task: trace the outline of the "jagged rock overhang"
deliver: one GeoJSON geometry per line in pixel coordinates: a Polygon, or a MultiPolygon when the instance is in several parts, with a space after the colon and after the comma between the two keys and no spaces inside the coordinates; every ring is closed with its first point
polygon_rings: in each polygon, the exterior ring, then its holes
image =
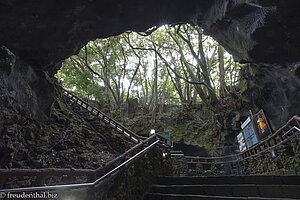
{"type": "MultiPolygon", "coordinates": [[[[49,116],[51,106],[56,97],[56,93],[51,78],[56,72],[63,60],[79,51],[88,41],[98,38],[103,38],[119,34],[128,30],[143,31],[151,27],[165,24],[188,23],[197,24],[204,28],[205,32],[213,37],[240,61],[256,63],[263,63],[269,68],[276,71],[274,63],[279,64],[281,68],[291,67],[286,70],[285,75],[291,78],[290,84],[283,83],[283,88],[291,88],[289,92],[284,91],[278,96],[286,96],[286,102],[290,102],[289,94],[294,94],[294,99],[299,99],[299,65],[293,64],[300,61],[298,53],[300,49],[300,25],[299,1],[289,0],[270,1],[266,0],[179,0],[161,0],[145,1],[133,0],[129,1],[117,0],[89,0],[85,1],[77,0],[45,0],[41,1],[33,0],[1,0],[0,5],[0,45],[6,47],[1,47],[0,51],[0,78],[7,91],[14,94],[15,103],[22,109],[38,120],[45,119],[49,116]],[[6,55],[15,56],[13,63],[6,55]]],[[[292,111],[298,113],[299,108],[298,104],[290,103],[283,109],[274,106],[270,106],[269,112],[280,109],[280,113],[286,112],[285,116],[291,116],[292,111]]],[[[263,80],[275,80],[275,76],[271,75],[263,80]]],[[[257,88],[250,91],[252,96],[257,88]]],[[[0,105],[5,107],[5,103],[0,101],[0,105]]],[[[254,84],[261,85],[260,80],[254,84]]],[[[277,94],[278,89],[271,91],[277,94]]],[[[266,90],[259,85],[260,90],[266,90]]],[[[281,121],[289,118],[283,117],[281,121]]],[[[257,101],[252,103],[259,105],[257,101]]]]}
{"type": "Polygon", "coordinates": [[[204,28],[208,34],[216,39],[240,61],[249,62],[280,63],[292,63],[299,60],[297,53],[300,49],[300,31],[297,25],[300,18],[297,9],[300,3],[290,0],[286,1],[242,0],[192,0],[188,1],[182,0],[163,0],[145,1],[133,0],[129,1],[113,0],[104,0],[100,1],[92,0],[87,1],[73,0],[47,0],[39,1],[5,0],[0,3],[1,28],[0,43],[8,48],[15,54],[33,66],[41,67],[50,71],[57,69],[56,64],[75,53],[90,40],[116,35],[128,30],[143,31],[150,27],[170,23],[179,23],[188,22],[198,24],[204,28]]]}

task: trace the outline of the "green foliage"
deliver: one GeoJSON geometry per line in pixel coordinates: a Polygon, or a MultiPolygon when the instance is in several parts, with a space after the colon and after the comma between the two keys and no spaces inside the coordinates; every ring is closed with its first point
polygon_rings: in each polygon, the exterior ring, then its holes
{"type": "MultiPolygon", "coordinates": [[[[60,79],[63,79],[63,86],[82,97],[99,100],[109,98],[111,103],[119,106],[125,103],[126,98],[138,98],[142,101],[146,101],[144,105],[150,104],[153,87],[154,75],[155,51],[161,55],[158,59],[158,77],[157,82],[159,99],[164,95],[164,103],[171,104],[182,104],[191,103],[194,90],[194,85],[186,82],[186,80],[191,80],[191,74],[189,74],[183,62],[183,58],[190,64],[192,72],[197,78],[197,82],[205,82],[202,69],[203,63],[199,63],[199,61],[207,63],[208,77],[206,84],[211,84],[215,94],[219,96],[220,80],[220,76],[218,67],[219,63],[217,52],[218,43],[208,36],[203,35],[202,30],[189,25],[184,25],[173,27],[167,25],[157,29],[157,30],[147,37],[134,33],[128,32],[121,35],[104,39],[100,39],[90,42],[80,51],[78,55],[74,55],[63,62],[63,66],[56,76],[60,79]],[[193,56],[188,42],[183,39],[188,40],[192,46],[198,57],[193,56]],[[131,80],[138,65],[140,66],[133,80],[131,80]],[[204,54],[202,59],[201,48],[203,48],[204,54]]],[[[241,65],[234,62],[232,57],[225,51],[224,62],[226,72],[225,81],[228,88],[236,85],[238,81],[239,71],[241,65]]],[[[203,97],[196,97],[195,100],[202,101],[203,97]]],[[[203,90],[207,93],[205,87],[201,86],[203,90]]]]}
{"type": "Polygon", "coordinates": [[[172,104],[178,105],[188,109],[194,105],[201,104],[205,107],[209,124],[218,124],[213,136],[211,132],[212,128],[200,123],[199,127],[195,130],[199,133],[195,139],[187,134],[186,138],[204,146],[213,154],[214,149],[219,143],[221,138],[216,136],[225,124],[226,119],[233,109],[224,107],[232,91],[244,90],[247,85],[243,80],[240,85],[239,72],[242,65],[235,62],[232,56],[228,53],[215,41],[210,37],[203,34],[203,30],[199,27],[184,24],[173,26],[167,25],[160,27],[149,36],[143,36],[137,33],[129,32],[105,39],[99,39],[89,42],[78,54],[66,59],[57,75],[58,79],[63,79],[63,87],[82,97],[93,100],[105,102],[110,110],[116,110],[122,117],[129,115],[129,101],[136,98],[139,104],[151,113],[151,122],[156,123],[157,114],[162,114],[165,105],[172,104]],[[212,116],[219,112],[224,112],[216,117],[212,116]]]}

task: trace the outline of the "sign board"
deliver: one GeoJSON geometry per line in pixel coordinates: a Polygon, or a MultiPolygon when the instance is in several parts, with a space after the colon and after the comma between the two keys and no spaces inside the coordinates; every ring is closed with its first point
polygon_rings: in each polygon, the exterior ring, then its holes
{"type": "Polygon", "coordinates": [[[247,148],[249,148],[257,143],[258,143],[258,139],[254,129],[254,127],[250,117],[249,116],[243,124],[242,123],[241,129],[242,127],[242,132],[244,136],[245,142],[247,146],[247,148]]]}
{"type": "Polygon", "coordinates": [[[261,110],[254,116],[253,120],[253,124],[255,128],[257,133],[260,140],[264,140],[266,138],[270,135],[272,134],[271,128],[270,127],[268,123],[264,113],[263,110],[261,110]]]}
{"type": "Polygon", "coordinates": [[[242,152],[246,150],[246,145],[243,134],[241,131],[237,136],[237,140],[239,145],[239,149],[241,153],[242,152]]]}
{"type": "Polygon", "coordinates": [[[167,139],[167,144],[171,146],[171,138],[170,134],[171,136],[170,132],[158,132],[157,134],[167,139]]]}

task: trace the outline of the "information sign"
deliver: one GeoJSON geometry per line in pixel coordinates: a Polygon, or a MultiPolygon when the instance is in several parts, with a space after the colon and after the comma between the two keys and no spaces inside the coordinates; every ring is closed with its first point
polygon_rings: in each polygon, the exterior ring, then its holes
{"type": "Polygon", "coordinates": [[[171,145],[171,138],[170,134],[171,136],[170,132],[159,132],[156,134],[158,134],[163,137],[167,139],[167,144],[170,145],[171,145]]]}
{"type": "Polygon", "coordinates": [[[248,117],[246,121],[241,125],[243,126],[241,126],[247,148],[249,148],[254,145],[258,142],[258,139],[256,134],[250,117],[248,117]]]}
{"type": "Polygon", "coordinates": [[[261,110],[254,116],[253,120],[253,124],[255,128],[257,133],[260,140],[264,140],[266,138],[270,135],[272,134],[271,128],[270,127],[268,123],[264,113],[263,110],[261,110]]]}
{"type": "Polygon", "coordinates": [[[241,131],[237,136],[237,140],[239,145],[239,149],[241,153],[242,152],[246,150],[246,148],[247,150],[246,145],[243,134],[241,131]]]}

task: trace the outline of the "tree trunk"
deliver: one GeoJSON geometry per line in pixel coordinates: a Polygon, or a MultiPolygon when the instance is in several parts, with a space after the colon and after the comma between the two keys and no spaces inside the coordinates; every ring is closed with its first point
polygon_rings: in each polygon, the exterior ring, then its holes
{"type": "Polygon", "coordinates": [[[220,45],[218,45],[218,50],[219,66],[219,71],[220,75],[219,76],[220,84],[219,91],[220,97],[224,97],[226,93],[226,87],[225,76],[224,59],[224,50],[222,46],[220,45]]]}
{"type": "Polygon", "coordinates": [[[158,65],[157,54],[155,51],[155,63],[154,78],[153,89],[152,93],[153,97],[152,111],[152,115],[151,122],[154,123],[155,123],[156,119],[157,110],[158,104],[158,88],[157,84],[158,80],[158,65]]]}

